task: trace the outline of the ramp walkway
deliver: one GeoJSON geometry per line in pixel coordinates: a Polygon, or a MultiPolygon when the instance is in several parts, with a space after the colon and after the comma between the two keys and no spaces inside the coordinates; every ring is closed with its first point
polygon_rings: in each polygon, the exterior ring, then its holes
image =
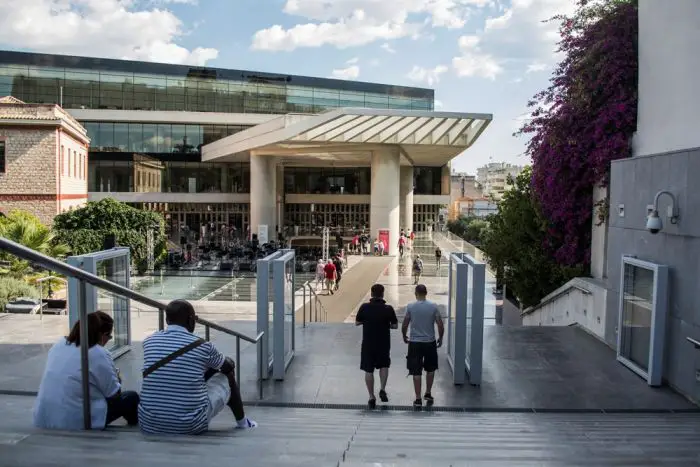
{"type": "MultiPolygon", "coordinates": [[[[257,400],[256,346],[243,343],[240,382],[248,413],[262,424],[255,432],[234,432],[230,415],[224,412],[214,421],[214,431],[199,437],[147,437],[132,429],[114,428],[99,433],[38,431],[31,427],[31,409],[50,345],[65,332],[65,316],[7,316],[0,319],[0,459],[0,467],[81,465],[88,462],[109,466],[212,465],[231,463],[253,466],[377,466],[528,466],[697,465],[700,459],[700,408],[667,387],[653,388],[616,361],[614,351],[577,327],[507,328],[487,325],[484,332],[484,369],[481,387],[453,385],[444,348],[439,351],[440,365],[433,392],[437,406],[415,413],[410,406],[414,394],[405,367],[406,348],[398,331],[392,333],[392,366],[389,378],[389,404],[372,413],[365,410],[367,397],[359,361],[361,330],[347,321],[375,281],[386,285],[387,299],[400,314],[414,294],[408,258],[365,258],[348,271],[340,293],[327,298],[337,302],[336,322],[312,323],[296,328],[296,355],[283,381],[265,381],[264,400],[257,400]]],[[[117,360],[127,389],[141,388],[142,340],[159,326],[156,313],[132,313],[133,350],[117,360]]],[[[426,269],[422,282],[428,286],[430,297],[443,307],[447,299],[446,265],[436,270],[430,245],[416,244],[415,253],[425,254],[426,269]]],[[[244,333],[255,333],[256,322],[236,320],[231,314],[202,314],[203,318],[244,333]]],[[[224,354],[235,355],[235,340],[213,330],[210,337],[224,354]]]]}

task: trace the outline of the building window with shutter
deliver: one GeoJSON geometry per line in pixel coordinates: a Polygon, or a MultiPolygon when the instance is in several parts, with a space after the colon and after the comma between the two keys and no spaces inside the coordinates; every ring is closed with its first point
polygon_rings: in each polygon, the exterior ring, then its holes
{"type": "Polygon", "coordinates": [[[6,143],[4,140],[0,141],[0,173],[5,173],[6,171],[6,143]]]}

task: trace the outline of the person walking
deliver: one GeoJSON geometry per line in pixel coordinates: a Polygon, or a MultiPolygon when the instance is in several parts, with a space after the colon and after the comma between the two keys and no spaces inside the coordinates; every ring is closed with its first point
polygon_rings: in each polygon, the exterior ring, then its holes
{"type": "Polygon", "coordinates": [[[417,285],[419,283],[423,270],[423,262],[420,256],[421,255],[416,255],[415,260],[414,258],[412,269],[414,280],[414,285],[417,285]]]}
{"type": "Polygon", "coordinates": [[[408,344],[407,361],[407,368],[409,373],[413,378],[415,397],[413,405],[416,409],[422,407],[422,400],[425,399],[426,405],[431,406],[435,403],[431,393],[435,372],[438,368],[438,356],[437,349],[442,346],[444,331],[444,324],[437,305],[433,302],[427,299],[427,288],[422,284],[418,284],[415,289],[416,301],[407,305],[402,327],[403,341],[408,344]],[[426,371],[426,391],[421,399],[422,371],[426,371]],[[436,325],[438,332],[437,340],[435,334],[436,325]]]}
{"type": "Polygon", "coordinates": [[[400,257],[403,257],[406,243],[406,238],[403,232],[399,238],[398,245],[399,253],[400,257]]]}
{"type": "Polygon", "coordinates": [[[436,268],[437,271],[439,271],[441,265],[442,253],[442,252],[439,246],[437,246],[435,250],[436,268]]]}
{"type": "Polygon", "coordinates": [[[333,264],[335,267],[336,271],[335,290],[337,291],[339,287],[339,283],[340,283],[343,271],[343,267],[342,260],[340,256],[335,256],[333,259],[333,264]]]}
{"type": "Polygon", "coordinates": [[[328,259],[327,263],[324,267],[324,271],[326,283],[326,287],[330,295],[334,294],[336,280],[337,278],[337,273],[336,268],[331,259],[328,259]]]}
{"type": "Polygon", "coordinates": [[[380,383],[379,397],[382,402],[389,402],[386,388],[391,361],[390,354],[391,347],[390,330],[398,328],[398,320],[394,308],[386,303],[384,299],[384,286],[380,284],[374,284],[371,288],[371,297],[369,302],[361,305],[356,316],[356,326],[363,326],[360,369],[365,372],[365,381],[369,396],[368,405],[370,409],[376,408],[374,373],[375,369],[379,369],[380,383]]]}

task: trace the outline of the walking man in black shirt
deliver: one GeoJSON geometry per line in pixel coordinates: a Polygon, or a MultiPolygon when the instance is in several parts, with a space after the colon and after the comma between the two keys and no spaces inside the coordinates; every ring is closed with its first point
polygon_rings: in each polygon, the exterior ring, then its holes
{"type": "Polygon", "coordinates": [[[376,401],[374,379],[374,370],[378,368],[380,377],[380,386],[379,397],[382,402],[388,402],[388,396],[386,392],[386,387],[391,360],[390,355],[391,344],[390,337],[390,329],[398,329],[398,320],[394,309],[384,301],[384,286],[376,284],[371,287],[371,300],[361,306],[356,316],[356,326],[363,326],[363,336],[361,348],[361,362],[360,367],[365,373],[365,380],[369,396],[368,405],[370,409],[376,408],[376,401]]]}

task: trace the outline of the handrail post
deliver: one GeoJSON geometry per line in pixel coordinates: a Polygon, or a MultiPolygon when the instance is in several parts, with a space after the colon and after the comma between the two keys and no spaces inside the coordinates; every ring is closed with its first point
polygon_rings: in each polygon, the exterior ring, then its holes
{"type": "Polygon", "coordinates": [[[165,327],[164,312],[162,309],[158,308],[158,312],[159,330],[162,331],[163,331],[165,327]]]}
{"type": "Polygon", "coordinates": [[[210,328],[209,326],[205,326],[205,339],[208,343],[211,339],[210,338],[210,328]]]}
{"type": "Polygon", "coordinates": [[[236,337],[236,379],[240,387],[241,383],[242,385],[241,378],[241,374],[240,361],[241,357],[240,342],[240,337],[236,337]]]}
{"type": "Polygon", "coordinates": [[[306,325],[306,288],[307,284],[306,282],[302,288],[303,292],[303,305],[302,309],[303,315],[303,326],[305,329],[306,325]]]}
{"type": "Polygon", "coordinates": [[[263,357],[264,359],[263,350],[263,339],[267,336],[263,335],[263,337],[259,340],[257,345],[258,349],[258,358],[259,362],[258,369],[258,383],[259,399],[262,400],[263,398],[263,374],[264,376],[263,369],[263,357]]]}
{"type": "Polygon", "coordinates": [[[83,412],[84,426],[85,430],[91,430],[91,414],[89,376],[89,342],[87,312],[87,289],[85,281],[79,280],[79,298],[78,305],[79,311],[78,316],[79,316],[81,368],[83,407],[83,412]]]}

